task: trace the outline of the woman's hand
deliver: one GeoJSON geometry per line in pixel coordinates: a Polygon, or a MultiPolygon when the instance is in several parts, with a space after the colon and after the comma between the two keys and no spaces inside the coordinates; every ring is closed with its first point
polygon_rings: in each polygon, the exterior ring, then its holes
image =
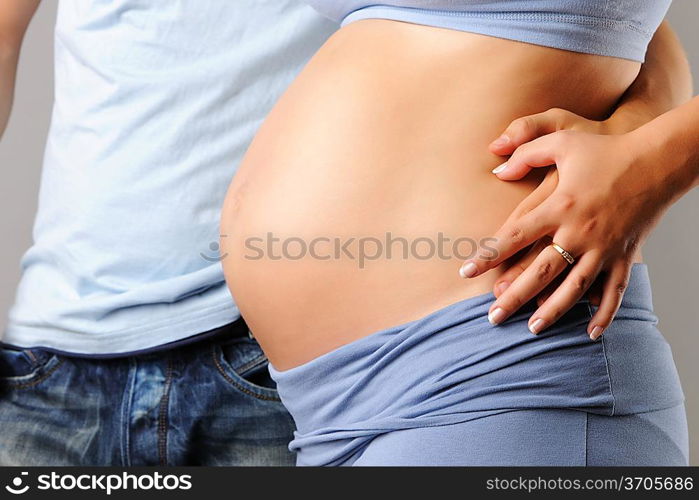
{"type": "Polygon", "coordinates": [[[556,108],[552,108],[547,111],[514,120],[507,128],[500,137],[491,143],[490,148],[491,152],[500,156],[507,156],[512,154],[516,148],[539,137],[559,131],[567,130],[585,132],[596,134],[621,134],[632,131],[652,120],[653,116],[646,110],[635,110],[627,109],[619,110],[606,120],[600,121],[587,119],[567,110],[556,108]]]}
{"type": "Polygon", "coordinates": [[[462,277],[474,277],[498,266],[529,245],[534,246],[498,279],[495,285],[496,300],[490,308],[489,319],[495,324],[503,322],[526,302],[541,294],[548,296],[530,318],[529,327],[532,333],[538,333],[553,324],[585,294],[599,275],[603,273],[602,295],[598,309],[588,325],[588,333],[593,340],[599,338],[615,316],[625,291],[636,251],[673,200],[672,189],[646,153],[647,145],[634,132],[618,135],[600,135],[610,123],[589,121],[559,109],[518,120],[505,132],[509,140],[492,143],[492,151],[504,155],[515,149],[510,159],[493,171],[500,179],[509,181],[521,179],[533,168],[555,165],[538,188],[518,206],[495,236],[496,244],[489,243],[489,254],[467,261],[461,268],[462,277]],[[553,240],[576,259],[572,267],[550,244],[553,240]],[[525,142],[536,135],[544,136],[529,142],[525,142]]]}

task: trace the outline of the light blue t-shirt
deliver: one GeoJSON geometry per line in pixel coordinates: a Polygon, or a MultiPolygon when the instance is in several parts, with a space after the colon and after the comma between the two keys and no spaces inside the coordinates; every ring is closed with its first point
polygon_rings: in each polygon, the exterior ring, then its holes
{"type": "Polygon", "coordinates": [[[233,321],[240,316],[224,282],[217,246],[220,210],[227,187],[259,125],[297,74],[337,26],[298,0],[64,0],[60,1],[55,36],[55,103],[46,151],[33,245],[22,259],[23,274],[3,341],[21,347],[42,346],[72,353],[109,354],[137,351],[187,338],[233,321]]]}

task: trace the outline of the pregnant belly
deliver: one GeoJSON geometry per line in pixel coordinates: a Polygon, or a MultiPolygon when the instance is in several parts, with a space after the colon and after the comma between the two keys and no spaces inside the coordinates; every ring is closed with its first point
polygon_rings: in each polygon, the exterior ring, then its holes
{"type": "Polygon", "coordinates": [[[489,172],[503,160],[488,153],[487,146],[513,118],[559,106],[592,117],[603,117],[637,74],[638,65],[628,61],[572,53],[470,34],[390,21],[359,21],[340,30],[324,45],[279,102],[261,128],[231,186],[222,215],[224,269],[232,294],[256,337],[277,370],[290,368],[380,329],[414,320],[449,304],[490,290],[498,271],[467,282],[458,277],[458,266],[492,235],[521,200],[538,185],[543,171],[514,184],[500,181],[489,172]]]}

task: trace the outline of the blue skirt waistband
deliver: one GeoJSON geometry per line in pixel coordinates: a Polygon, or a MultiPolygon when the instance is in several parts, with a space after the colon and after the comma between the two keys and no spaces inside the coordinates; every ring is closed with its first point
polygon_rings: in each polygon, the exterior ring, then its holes
{"type": "Polygon", "coordinates": [[[635,264],[619,315],[599,342],[591,342],[585,329],[594,310],[587,300],[580,301],[554,326],[536,337],[528,331],[527,322],[534,306],[529,305],[502,325],[491,326],[486,314],[495,296],[484,294],[458,302],[418,320],[375,333],[343,346],[300,366],[284,371],[269,368],[283,401],[295,420],[297,429],[291,448],[298,452],[299,464],[326,465],[344,462],[377,435],[402,429],[454,424],[506,411],[537,408],[565,408],[609,415],[634,413],[670,407],[683,402],[683,395],[669,346],[657,329],[647,268],[644,264],[635,264]]]}

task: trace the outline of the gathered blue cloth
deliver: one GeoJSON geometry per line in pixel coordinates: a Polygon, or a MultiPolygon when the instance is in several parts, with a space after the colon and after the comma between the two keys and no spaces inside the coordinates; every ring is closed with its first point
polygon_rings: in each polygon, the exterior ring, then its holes
{"type": "Polygon", "coordinates": [[[599,415],[627,415],[669,408],[682,404],[684,397],[669,345],[656,327],[647,267],[642,264],[634,264],[629,286],[617,316],[600,341],[592,342],[585,331],[594,309],[587,300],[580,301],[551,328],[535,337],[528,331],[527,322],[536,305],[531,303],[500,326],[491,326],[486,314],[495,296],[484,294],[451,305],[418,320],[375,333],[343,346],[300,366],[284,371],[269,368],[283,402],[294,418],[298,430],[289,448],[298,453],[298,465],[330,465],[351,464],[371,441],[380,435],[402,430],[457,424],[509,411],[547,408],[577,410],[599,415]]]}
{"type": "Polygon", "coordinates": [[[398,0],[379,2],[360,0],[306,0],[320,12],[343,25],[362,19],[388,19],[470,32],[577,52],[618,57],[643,62],[648,44],[671,4],[671,0],[443,0],[398,0]]]}

